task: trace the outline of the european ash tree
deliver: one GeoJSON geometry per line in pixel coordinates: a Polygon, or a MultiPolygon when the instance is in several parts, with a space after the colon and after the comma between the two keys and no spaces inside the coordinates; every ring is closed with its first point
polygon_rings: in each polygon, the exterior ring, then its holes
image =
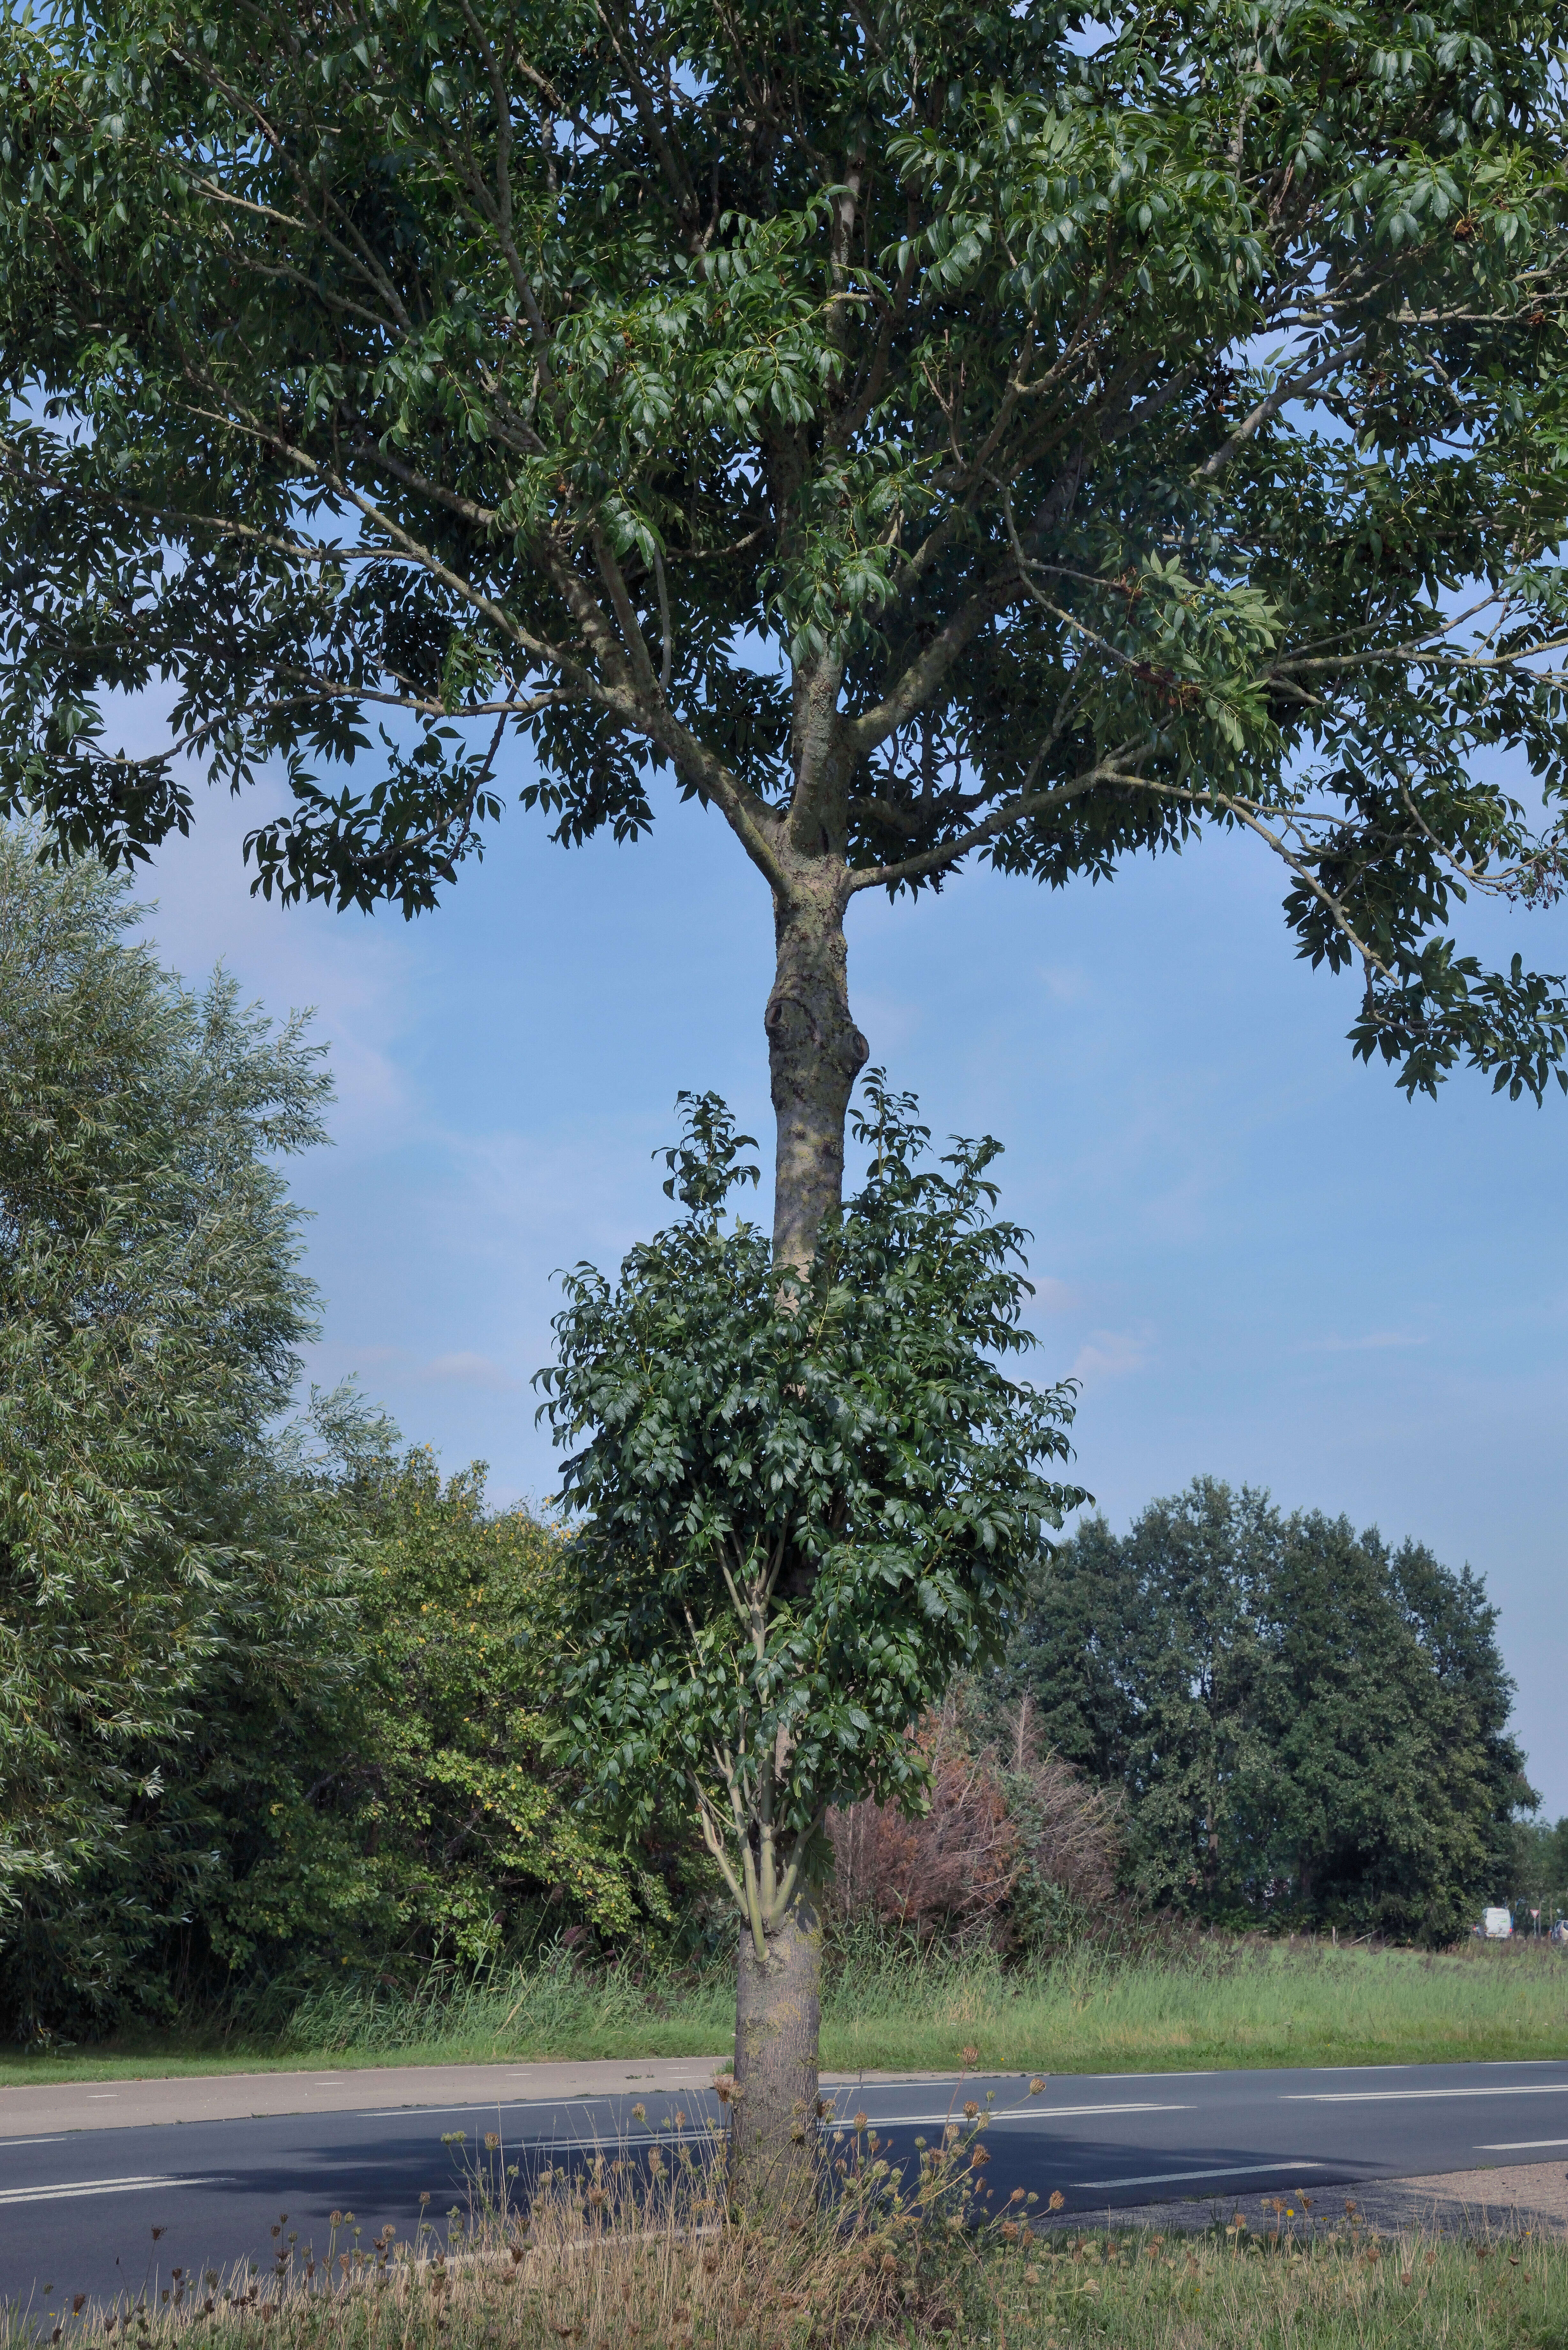
{"type": "Polygon", "coordinates": [[[929,891],[973,861],[1057,886],[1213,830],[1250,837],[1279,859],[1286,928],[1303,955],[1361,979],[1351,1043],[1417,1090],[1466,1061],[1537,1098],[1563,1070],[1568,1007],[1556,980],[1467,955],[1452,924],[1466,894],[1551,899],[1563,881],[1563,297],[1567,264],[1561,76],[1564,6],[1189,0],[1105,12],[940,0],[108,0],[6,25],[0,137],[0,339],[11,406],[0,452],[4,805],[32,810],[59,850],[134,858],[192,819],[194,780],[272,791],[247,844],[258,887],[283,897],[430,907],[516,793],[566,842],[645,830],[663,792],[698,799],[725,827],[777,956],[764,1021],[776,1117],[773,1261],[805,1276],[841,1191],[846,1103],[867,1054],[847,993],[845,916],[862,890],[929,891]],[[170,699],[169,739],[151,755],[117,750],[113,697],[156,684],[170,699]],[[1496,778],[1500,745],[1531,779],[1518,799],[1496,778]]]}
{"type": "Polygon", "coordinates": [[[1048,1473],[1067,1453],[1072,1388],[1035,1388],[1009,1377],[1002,1364],[1030,1347],[1021,1229],[995,1217],[994,1141],[960,1142],[934,1167],[912,1102],[870,1074],[854,1123],[871,1157],[864,1185],[820,1224],[809,1266],[782,1270],[766,1232],[726,1211],[731,1192],[758,1174],[718,1097],[686,1097],[683,1140],[667,1154],[684,1218],[628,1254],[614,1284],[587,1264],[570,1274],[543,1409],[566,1452],[562,1498],[582,1515],[565,1612],[563,1752],[634,1834],[681,1795],[733,1900],[741,1923],[730,2179],[742,2204],[787,2203],[809,2192],[815,2175],[821,1932],[815,1892],[829,1871],[828,1810],[868,1797],[919,1806],[929,1774],[909,1727],[941,1698],[955,1672],[997,1654],[1009,1608],[1048,1533],[1085,1495],[1048,1473]]]}

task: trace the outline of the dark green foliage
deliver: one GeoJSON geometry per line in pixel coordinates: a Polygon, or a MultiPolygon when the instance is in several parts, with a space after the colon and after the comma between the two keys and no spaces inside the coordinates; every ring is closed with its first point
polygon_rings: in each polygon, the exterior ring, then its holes
{"type": "Polygon", "coordinates": [[[269,1754],[248,1753],[254,1778],[238,1776],[232,1749],[222,1752],[232,1877],[208,1915],[218,1951],[250,1974],[307,1981],[325,1965],[400,1973],[437,1956],[470,1969],[572,1925],[623,1936],[669,1916],[665,1887],[650,1865],[639,1868],[578,1813],[576,1787],[542,1762],[554,1630],[573,1570],[562,1537],[521,1511],[486,1514],[481,1463],[443,1481],[428,1451],[392,1452],[383,1428],[342,1416],[335,1430],[347,1453],[329,1485],[365,1560],[350,1633],[355,1671],[348,1686],[328,1680],[269,1754]]]}
{"type": "Polygon", "coordinates": [[[1037,1569],[998,1687],[1033,1698],[1042,1737],[1127,1797],[1128,1877],[1146,1900],[1216,1920],[1314,1924],[1442,1941],[1463,1930],[1486,1899],[1501,1898],[1511,1870],[1514,1810],[1530,1800],[1521,1752],[1507,1731],[1512,1690],[1495,1642],[1496,1614],[1469,1569],[1455,1575],[1413,1543],[1393,1551],[1376,1534],[1314,1513],[1282,1517],[1263,1495],[1200,1479],[1183,1496],[1150,1504],[1122,1541],[1094,1518],[1037,1569]]]}
{"type": "Polygon", "coordinates": [[[547,811],[564,841],[649,824],[659,770],[721,813],[789,908],[815,860],[834,889],[931,887],[970,857],[1057,885],[1216,827],[1270,847],[1298,951],[1365,983],[1352,1042],[1417,1089],[1465,1060],[1535,1096],[1560,1072],[1567,1015],[1558,982],[1461,952],[1451,926],[1467,891],[1550,900],[1563,887],[1565,195],[1561,1],[1445,0],[1417,13],[1393,0],[1168,0],[1106,11],[915,0],[824,7],[683,0],[109,1],[6,16],[0,84],[0,348],[12,404],[0,451],[0,803],[36,810],[62,847],[135,857],[192,817],[187,754],[221,782],[274,789],[247,845],[266,889],[428,907],[513,796],[547,811]],[[140,758],[118,751],[111,696],[157,680],[173,695],[169,741],[140,758]],[[1497,744],[1517,745],[1534,782],[1516,800],[1498,779],[1497,744]]]}
{"type": "Polygon", "coordinates": [[[660,1790],[680,1790],[758,1942],[821,1865],[827,1808],[867,1795],[919,1802],[926,1769],[909,1733],[961,1668],[995,1653],[1024,1564],[1077,1495],[1041,1473],[1066,1452],[1071,1390],[1036,1390],[1009,1379],[996,1360],[1028,1346],[1019,1228],[992,1219],[994,1142],[958,1143],[939,1169],[921,1166],[929,1135],[873,1073],[856,1130],[873,1153],[864,1187],[824,1230],[808,1273],[779,1272],[763,1231],[722,1217],[729,1191],[752,1173],[722,1102],[688,1099],[685,1139],[668,1155],[685,1218],[627,1256],[615,1286],[587,1265],[569,1275],[556,1367],[540,1375],[556,1439],[569,1448],[563,1498],[584,1516],[576,1540],[563,1747],[628,1821],[648,1822],[660,1790]]]}
{"type": "Polygon", "coordinates": [[[317,1139],[327,1079],[295,1023],[274,1036],[220,975],[203,999],[192,997],[118,935],[130,917],[124,891],[92,863],[55,878],[39,872],[27,841],[0,831],[0,2001],[24,2028],[44,2011],[107,2013],[207,1897],[222,1865],[190,1766],[207,1713],[235,1702],[261,1733],[306,1677],[329,1672],[347,1600],[347,1561],[281,1506],[265,1426],[287,1399],[315,1297],[298,1265],[297,1218],[273,1159],[317,1139]]]}
{"type": "Polygon", "coordinates": [[[1568,1820],[1565,1816],[1552,1825],[1541,1821],[1521,1822],[1515,1825],[1513,1851],[1508,1882],[1518,1930],[1534,1930],[1527,1911],[1532,1907],[1540,1909],[1539,1929],[1546,1933],[1559,1916],[1568,1913],[1568,1820]]]}

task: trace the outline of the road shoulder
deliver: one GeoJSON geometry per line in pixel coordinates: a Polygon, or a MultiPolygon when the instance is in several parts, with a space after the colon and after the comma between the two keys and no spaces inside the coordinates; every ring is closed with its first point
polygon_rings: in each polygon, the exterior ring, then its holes
{"type": "Polygon", "coordinates": [[[318,2111],[356,2113],[595,2097],[707,2088],[726,2060],[718,2055],[705,2058],[372,2067],[334,2071],[234,2073],[140,2079],[73,2080],[0,2088],[0,2139],[71,2131],[226,2120],[318,2111]]]}

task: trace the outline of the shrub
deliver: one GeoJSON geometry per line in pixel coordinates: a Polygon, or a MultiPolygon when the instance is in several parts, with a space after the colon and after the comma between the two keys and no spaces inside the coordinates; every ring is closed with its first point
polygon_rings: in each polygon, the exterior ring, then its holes
{"type": "Polygon", "coordinates": [[[920,1723],[914,1739],[929,1787],[929,1806],[919,1814],[870,1798],[829,1814],[828,1833],[833,1856],[832,1902],[841,1918],[869,1915],[884,1925],[910,1929],[921,1937],[982,1930],[1002,1948],[1018,1939],[1044,1939],[1067,1912],[1104,1903],[1113,1893],[1120,1851],[1117,1803],[1054,1752],[1040,1753],[1028,1697],[1013,1711],[1006,1745],[974,1743],[960,1692],[920,1723]]]}

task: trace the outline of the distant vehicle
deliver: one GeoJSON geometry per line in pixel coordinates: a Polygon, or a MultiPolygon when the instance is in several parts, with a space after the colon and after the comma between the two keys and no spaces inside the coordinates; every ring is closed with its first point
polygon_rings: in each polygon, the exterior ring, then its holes
{"type": "Polygon", "coordinates": [[[1511,1937],[1514,1929],[1511,1913],[1507,1908],[1489,1907],[1483,1912],[1480,1932],[1484,1939],[1506,1939],[1511,1937]]]}

